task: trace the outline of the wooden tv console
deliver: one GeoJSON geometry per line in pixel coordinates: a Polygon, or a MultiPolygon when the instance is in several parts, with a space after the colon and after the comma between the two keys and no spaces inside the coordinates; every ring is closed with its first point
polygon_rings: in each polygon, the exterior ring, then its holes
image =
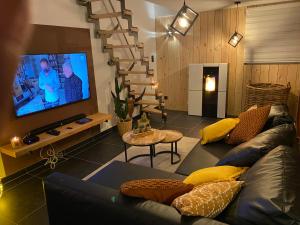
{"type": "MultiPolygon", "coordinates": [[[[91,115],[86,117],[91,119],[93,120],[89,122],[84,124],[78,124],[75,122],[56,128],[56,130],[60,131],[60,134],[57,136],[53,136],[46,133],[43,133],[39,135],[40,141],[30,145],[24,145],[18,148],[13,149],[11,145],[11,144],[6,145],[4,146],[0,146],[0,152],[4,154],[14,158],[18,158],[35,151],[40,150],[57,142],[67,138],[71,136],[82,132],[91,128],[99,125],[112,119],[112,116],[108,114],[99,113],[91,115]]],[[[48,158],[44,158],[42,159],[46,159],[48,158]]]]}

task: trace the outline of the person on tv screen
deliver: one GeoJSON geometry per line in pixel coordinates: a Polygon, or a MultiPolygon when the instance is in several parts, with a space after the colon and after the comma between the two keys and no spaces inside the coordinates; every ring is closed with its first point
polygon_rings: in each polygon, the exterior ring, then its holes
{"type": "Polygon", "coordinates": [[[59,79],[58,74],[55,70],[50,67],[49,62],[47,59],[44,58],[40,60],[40,63],[41,71],[39,75],[39,88],[45,91],[45,109],[51,108],[55,107],[59,105],[59,96],[58,91],[60,87],[60,83],[59,79]]]}
{"type": "Polygon", "coordinates": [[[70,62],[65,62],[63,65],[63,72],[66,79],[65,80],[64,88],[65,90],[65,95],[66,103],[76,102],[77,101],[82,100],[83,96],[82,91],[82,82],[80,78],[76,75],[74,74],[72,66],[70,62]]]}

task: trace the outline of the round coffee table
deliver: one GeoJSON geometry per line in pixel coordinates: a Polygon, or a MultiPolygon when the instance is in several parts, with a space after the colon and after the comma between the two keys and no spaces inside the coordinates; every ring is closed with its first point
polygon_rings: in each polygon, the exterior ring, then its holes
{"type": "Polygon", "coordinates": [[[171,153],[171,164],[176,164],[180,162],[181,161],[181,157],[177,150],[177,145],[178,141],[179,141],[183,138],[183,134],[181,132],[173,130],[162,130],[163,134],[164,132],[166,136],[160,143],[171,144],[171,151],[163,151],[156,154],[156,155],[158,154],[167,153],[171,153]],[[174,156],[175,154],[178,158],[178,160],[174,162],[174,156]]]}
{"type": "Polygon", "coordinates": [[[166,134],[160,130],[154,129],[152,129],[154,133],[141,137],[136,137],[134,136],[132,131],[128,132],[123,135],[122,139],[124,143],[125,151],[125,162],[129,162],[134,159],[141,157],[150,156],[151,169],[152,167],[153,169],[153,158],[155,155],[155,145],[159,143],[166,138],[166,134]],[[147,146],[151,147],[150,148],[150,152],[149,154],[145,154],[137,155],[129,159],[127,157],[127,144],[129,145],[142,147],[147,146]]]}

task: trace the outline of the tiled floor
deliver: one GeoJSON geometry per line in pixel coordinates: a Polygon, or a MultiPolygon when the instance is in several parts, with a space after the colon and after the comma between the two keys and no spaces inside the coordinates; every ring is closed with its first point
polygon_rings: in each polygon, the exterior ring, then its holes
{"type": "MultiPolygon", "coordinates": [[[[67,154],[65,159],[58,164],[55,171],[43,166],[27,172],[20,177],[4,185],[4,192],[0,202],[0,225],[13,225],[17,224],[24,225],[48,225],[47,210],[43,193],[42,179],[53,172],[61,172],[75,177],[82,178],[84,177],[119,154],[123,151],[123,144],[116,130],[113,131],[83,146],[77,148],[67,154]]],[[[199,129],[216,120],[213,119],[188,116],[186,112],[182,112],[168,111],[168,120],[166,124],[162,123],[159,117],[153,116],[151,119],[151,125],[156,128],[167,129],[173,129],[180,130],[185,136],[194,137],[198,137],[199,129]]]]}

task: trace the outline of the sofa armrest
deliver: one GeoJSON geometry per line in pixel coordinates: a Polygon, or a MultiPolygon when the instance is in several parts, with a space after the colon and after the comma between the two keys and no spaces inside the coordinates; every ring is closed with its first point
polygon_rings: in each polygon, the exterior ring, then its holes
{"type": "Polygon", "coordinates": [[[183,217],[172,207],[151,201],[146,201],[138,199],[125,197],[119,194],[119,191],[99,185],[84,181],[58,173],[53,173],[44,180],[44,188],[48,211],[50,225],[67,225],[86,224],[86,225],[98,223],[103,225],[110,224],[155,225],[159,224],[170,225],[186,224],[201,225],[222,225],[223,223],[207,218],[193,217],[183,217]]]}

